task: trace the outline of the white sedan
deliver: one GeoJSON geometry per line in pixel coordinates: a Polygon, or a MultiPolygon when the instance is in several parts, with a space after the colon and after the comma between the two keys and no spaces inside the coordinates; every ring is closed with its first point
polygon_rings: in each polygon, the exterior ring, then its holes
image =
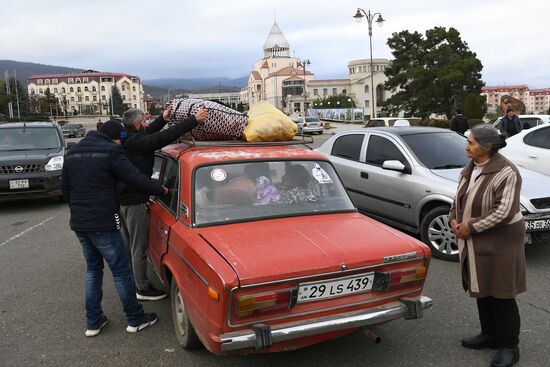
{"type": "Polygon", "coordinates": [[[507,146],[499,151],[517,165],[549,175],[550,175],[550,124],[543,124],[527,130],[523,130],[519,133],[507,139],[507,146]]]}

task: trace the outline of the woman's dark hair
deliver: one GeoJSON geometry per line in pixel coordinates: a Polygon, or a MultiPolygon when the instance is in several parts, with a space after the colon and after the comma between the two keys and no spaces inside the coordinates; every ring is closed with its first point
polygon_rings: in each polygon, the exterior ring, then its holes
{"type": "Polygon", "coordinates": [[[490,148],[489,155],[492,156],[507,145],[505,140],[505,136],[501,134],[499,130],[494,127],[490,125],[484,124],[480,124],[475,126],[471,129],[471,134],[476,141],[484,148],[490,148]]]}

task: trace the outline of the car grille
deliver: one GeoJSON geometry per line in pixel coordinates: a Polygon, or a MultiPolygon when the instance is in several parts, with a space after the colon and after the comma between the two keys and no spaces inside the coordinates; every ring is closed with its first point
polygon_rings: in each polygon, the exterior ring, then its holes
{"type": "Polygon", "coordinates": [[[542,198],[532,199],[531,202],[536,209],[550,209],[550,197],[545,197],[547,198],[542,198]]]}
{"type": "Polygon", "coordinates": [[[41,171],[42,165],[40,164],[29,164],[25,165],[16,165],[0,166],[0,174],[7,174],[28,173],[37,172],[41,171]]]}

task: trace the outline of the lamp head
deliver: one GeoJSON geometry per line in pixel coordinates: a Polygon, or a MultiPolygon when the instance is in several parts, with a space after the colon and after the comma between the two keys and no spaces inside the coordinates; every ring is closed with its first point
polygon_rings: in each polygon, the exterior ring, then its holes
{"type": "Polygon", "coordinates": [[[361,12],[359,8],[358,8],[356,13],[353,17],[357,23],[360,23],[362,20],[364,16],[361,12]]]}
{"type": "Polygon", "coordinates": [[[380,13],[376,21],[376,23],[377,23],[379,27],[382,27],[383,26],[383,22],[385,21],[380,13]]]}

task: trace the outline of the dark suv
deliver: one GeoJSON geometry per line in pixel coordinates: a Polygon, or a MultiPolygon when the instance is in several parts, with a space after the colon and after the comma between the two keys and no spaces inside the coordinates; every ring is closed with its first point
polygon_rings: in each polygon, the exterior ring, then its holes
{"type": "Polygon", "coordinates": [[[64,160],[64,139],[60,128],[56,123],[46,122],[20,122],[16,123],[0,123],[0,199],[51,197],[58,197],[62,200],[62,193],[60,189],[61,172],[64,160]]]}
{"type": "Polygon", "coordinates": [[[62,126],[62,132],[64,136],[71,137],[84,137],[86,133],[86,129],[84,128],[82,124],[70,123],[69,123],[62,126]]]}

